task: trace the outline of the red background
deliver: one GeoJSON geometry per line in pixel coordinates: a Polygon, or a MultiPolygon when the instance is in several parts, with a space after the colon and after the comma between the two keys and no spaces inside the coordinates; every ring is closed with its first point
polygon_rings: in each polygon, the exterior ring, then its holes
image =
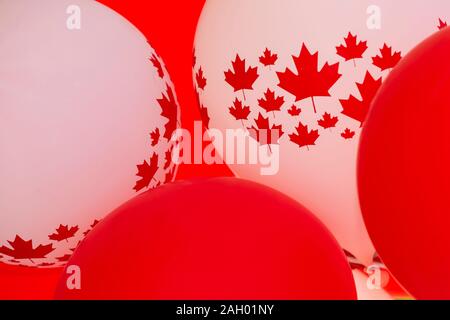
{"type": "MultiPolygon", "coordinates": [[[[125,17],[144,33],[151,44],[163,59],[174,83],[180,105],[182,109],[182,124],[184,128],[192,129],[194,120],[200,120],[192,79],[192,56],[194,35],[198,19],[205,0],[176,1],[164,0],[153,0],[149,1],[135,0],[99,0],[125,17]]],[[[52,299],[55,287],[62,270],[58,269],[39,269],[16,267],[0,264],[0,299],[52,299]]],[[[217,176],[230,176],[231,172],[226,166],[182,165],[176,179],[185,179],[194,177],[217,176]]]]}

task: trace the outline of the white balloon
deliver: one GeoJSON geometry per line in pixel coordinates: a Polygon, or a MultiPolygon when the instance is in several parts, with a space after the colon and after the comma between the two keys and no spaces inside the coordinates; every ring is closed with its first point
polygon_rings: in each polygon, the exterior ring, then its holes
{"type": "Polygon", "coordinates": [[[63,265],[77,244],[99,219],[136,194],[173,179],[176,167],[165,154],[172,148],[169,140],[172,131],[178,126],[178,108],[171,81],[161,60],[141,33],[120,15],[95,1],[85,0],[0,1],[0,261],[8,264],[49,267],[63,265]]]}
{"type": "MultiPolygon", "coordinates": [[[[344,248],[350,251],[364,263],[371,262],[374,251],[360,212],[357,194],[356,169],[358,140],[361,130],[361,121],[369,104],[356,102],[362,98],[356,83],[363,83],[368,71],[373,78],[372,84],[375,89],[380,83],[375,80],[388,76],[390,67],[398,60],[399,54],[404,55],[424,38],[438,30],[439,19],[450,19],[450,2],[446,0],[421,1],[397,0],[314,0],[207,0],[197,30],[195,45],[196,61],[193,75],[198,75],[201,67],[207,86],[198,89],[201,104],[209,111],[210,127],[222,130],[252,127],[260,114],[272,124],[281,125],[285,134],[280,139],[280,168],[277,174],[270,176],[261,175],[260,166],[229,163],[232,170],[240,177],[250,179],[274,187],[298,200],[316,214],[330,229],[344,248]],[[267,112],[259,106],[258,99],[263,99],[267,89],[274,91],[276,96],[285,98],[280,111],[267,112]],[[224,79],[233,77],[236,55],[246,63],[247,77],[240,86],[236,83],[237,91],[224,79]],[[309,66],[320,74],[316,82],[304,63],[308,58],[308,52],[304,50],[297,71],[293,57],[299,56],[303,44],[311,54],[318,52],[318,63],[317,70],[312,56],[309,66]],[[236,98],[251,109],[250,115],[243,121],[235,119],[229,110],[236,98]],[[353,55],[345,49],[352,46],[352,36],[357,36],[354,57],[363,52],[362,58],[347,59],[353,55]],[[340,100],[353,100],[356,111],[348,107],[344,115],[340,100]],[[291,116],[287,111],[294,105],[302,111],[299,116],[291,116]],[[259,60],[266,49],[270,50],[267,55],[266,67],[259,60]],[[325,119],[332,128],[325,129],[328,123],[319,122],[326,112],[330,115],[330,119],[325,119]],[[319,84],[321,90],[310,91],[308,85],[319,84]],[[309,127],[297,134],[300,123],[309,127]],[[257,68],[258,78],[253,82],[255,71],[247,68],[257,68]],[[294,141],[299,138],[298,143],[312,145],[299,147],[294,141]],[[286,75],[290,76],[290,84],[286,85],[286,75]],[[341,76],[335,83],[337,69],[341,76]],[[339,121],[334,127],[335,116],[339,121]],[[386,45],[383,56],[380,51],[386,45]],[[313,101],[318,112],[314,112],[313,101]],[[365,40],[368,48],[364,50],[365,40]]],[[[265,108],[279,107],[275,102],[265,108]]]]}

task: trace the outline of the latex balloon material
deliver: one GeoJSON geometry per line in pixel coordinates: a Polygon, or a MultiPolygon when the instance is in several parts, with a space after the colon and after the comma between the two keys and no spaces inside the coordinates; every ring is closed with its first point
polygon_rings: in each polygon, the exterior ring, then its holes
{"type": "Polygon", "coordinates": [[[450,236],[448,231],[450,227],[448,192],[450,188],[450,132],[448,131],[450,114],[450,62],[448,58],[450,51],[450,29],[446,28],[416,47],[398,66],[392,73],[378,94],[363,132],[359,156],[359,181],[361,205],[369,233],[382,259],[393,274],[412,295],[419,299],[450,299],[450,258],[448,254],[450,250],[450,236]]]}
{"type": "Polygon", "coordinates": [[[371,262],[374,250],[364,225],[358,201],[356,169],[358,141],[373,97],[390,71],[410,49],[435,32],[450,18],[450,2],[446,0],[425,1],[392,0],[318,0],[314,1],[298,0],[207,0],[196,33],[194,77],[203,114],[208,113],[210,128],[221,129],[245,129],[254,140],[259,140],[261,152],[280,154],[279,171],[265,176],[260,173],[265,163],[243,165],[228,155],[226,149],[216,142],[216,147],[238,176],[268,185],[288,194],[303,204],[319,217],[333,233],[342,246],[367,265],[371,262]],[[279,139],[262,139],[263,130],[278,134],[279,139]]]}
{"type": "Polygon", "coordinates": [[[0,29],[2,33],[0,47],[0,153],[0,262],[16,265],[51,267],[64,265],[79,242],[105,214],[140,192],[172,180],[176,169],[170,158],[170,136],[178,126],[179,114],[175,94],[168,74],[161,59],[148,43],[145,37],[124,18],[96,1],[82,0],[48,0],[36,1],[0,1],[0,29]]]}
{"type": "Polygon", "coordinates": [[[356,292],[350,268],[344,254],[335,240],[322,224],[298,203],[274,190],[254,183],[231,178],[218,178],[171,184],[140,195],[110,214],[81,244],[68,264],[66,274],[61,279],[56,295],[58,299],[270,299],[356,299],[356,292]],[[78,266],[81,277],[81,290],[69,290],[76,282],[77,272],[73,273],[69,266],[78,266]]]}

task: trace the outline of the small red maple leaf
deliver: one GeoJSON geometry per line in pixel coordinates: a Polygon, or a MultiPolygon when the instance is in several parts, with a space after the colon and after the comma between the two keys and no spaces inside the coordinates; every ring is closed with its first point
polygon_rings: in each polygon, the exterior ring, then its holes
{"type": "Polygon", "coordinates": [[[158,154],[154,153],[152,157],[150,159],[150,164],[146,161],[143,162],[143,164],[137,166],[138,170],[137,176],[143,178],[137,182],[134,188],[135,191],[138,192],[143,189],[148,187],[150,184],[158,170],[158,158],[159,160],[158,154]]]}
{"type": "Polygon", "coordinates": [[[267,112],[269,112],[280,111],[282,106],[285,102],[284,97],[279,96],[275,97],[275,92],[270,90],[271,89],[267,89],[267,90],[264,94],[264,98],[258,99],[258,105],[262,108],[267,112]]]}
{"type": "Polygon", "coordinates": [[[151,142],[151,146],[154,147],[159,143],[160,136],[160,132],[159,128],[157,128],[152,132],[150,134],[151,142]]]}
{"type": "Polygon", "coordinates": [[[197,49],[193,48],[193,55],[192,59],[193,57],[192,64],[192,68],[195,68],[197,60],[196,54],[196,50],[197,49]]]}
{"type": "Polygon", "coordinates": [[[167,95],[163,93],[162,98],[157,100],[162,110],[161,116],[162,116],[168,119],[168,121],[165,125],[165,129],[164,138],[170,140],[174,131],[176,130],[178,119],[177,117],[178,113],[178,107],[172,88],[166,83],[167,87],[166,91],[167,95]]]}
{"type": "Polygon", "coordinates": [[[263,117],[261,113],[260,113],[257,119],[254,120],[256,127],[254,126],[248,129],[251,137],[258,141],[262,145],[269,145],[278,144],[280,139],[284,134],[283,130],[281,125],[274,125],[270,126],[269,119],[263,117]]]}
{"type": "Polygon", "coordinates": [[[56,233],[54,233],[48,236],[50,240],[52,240],[60,242],[64,240],[68,241],[67,240],[75,236],[78,231],[79,231],[79,227],[78,226],[74,226],[70,228],[69,227],[68,225],[63,226],[62,224],[56,229],[56,233]]]}
{"type": "Polygon", "coordinates": [[[249,116],[251,112],[249,106],[244,106],[242,102],[236,98],[234,102],[233,103],[233,107],[230,107],[229,110],[231,115],[237,120],[248,120],[248,116],[249,116]]]}
{"type": "Polygon", "coordinates": [[[372,58],[373,62],[374,65],[381,69],[381,71],[394,68],[402,58],[401,53],[402,52],[396,52],[392,53],[392,47],[387,46],[387,44],[384,44],[383,48],[380,49],[380,54],[382,55],[378,55],[372,58]]]}
{"type": "Polygon", "coordinates": [[[315,144],[317,140],[320,136],[318,130],[313,130],[309,131],[307,125],[303,125],[300,121],[299,124],[297,128],[296,129],[297,132],[290,135],[289,136],[290,140],[296,144],[301,148],[306,146],[307,147],[315,145],[315,144]]]}
{"type": "Polygon", "coordinates": [[[366,118],[369,111],[370,105],[372,101],[382,84],[382,78],[375,80],[367,70],[363,83],[357,83],[357,86],[363,100],[359,100],[352,95],[346,100],[339,100],[343,108],[342,114],[360,122],[362,126],[366,118]]]}
{"type": "Polygon", "coordinates": [[[33,244],[32,240],[26,241],[19,236],[17,234],[14,241],[8,241],[10,248],[4,246],[0,247],[0,253],[18,260],[27,259],[37,259],[46,258],[47,255],[55,250],[52,244],[44,245],[40,245],[33,249],[33,244]]]}
{"type": "Polygon", "coordinates": [[[70,259],[72,255],[71,254],[67,254],[61,257],[57,257],[56,259],[60,262],[68,262],[70,259]]]}
{"type": "Polygon", "coordinates": [[[447,27],[448,25],[446,21],[444,21],[440,18],[439,17],[439,22],[438,29],[441,30],[447,27]]]}
{"type": "Polygon", "coordinates": [[[203,123],[206,128],[209,128],[210,121],[209,112],[208,114],[208,109],[202,105],[201,105],[200,109],[200,113],[201,119],[203,123]]]}
{"type": "Polygon", "coordinates": [[[344,139],[349,140],[353,138],[354,138],[354,137],[356,133],[347,128],[341,135],[344,139]]]}
{"type": "Polygon", "coordinates": [[[150,60],[155,68],[157,69],[158,74],[160,78],[164,78],[164,73],[161,62],[155,54],[154,53],[150,59],[150,60]]]}
{"type": "Polygon", "coordinates": [[[338,117],[332,117],[330,113],[324,113],[321,120],[318,121],[318,125],[324,128],[325,129],[334,128],[338,122],[338,117]]]}
{"type": "Polygon", "coordinates": [[[266,48],[263,54],[263,56],[259,57],[259,62],[265,66],[274,66],[276,62],[278,59],[278,55],[276,54],[272,54],[271,50],[270,50],[267,48],[266,48]]]}
{"type": "Polygon", "coordinates": [[[320,71],[318,71],[318,52],[311,54],[305,45],[303,43],[299,57],[292,56],[298,73],[296,74],[286,67],[285,72],[277,72],[278,77],[280,82],[278,86],[283,89],[292,94],[296,97],[296,101],[300,101],[307,98],[311,98],[315,112],[317,112],[314,97],[330,96],[329,89],[339,80],[341,76],[339,73],[339,63],[329,65],[327,61],[320,71]]]}
{"type": "Polygon", "coordinates": [[[258,67],[249,67],[246,71],[246,61],[241,59],[237,54],[235,60],[232,64],[233,71],[230,69],[224,73],[225,75],[225,81],[231,86],[232,86],[235,92],[242,90],[245,99],[245,90],[253,90],[253,83],[257,80],[259,76],[257,70],[258,72],[258,67]]]}
{"type": "Polygon", "coordinates": [[[297,116],[299,116],[301,114],[302,110],[295,105],[292,105],[290,109],[288,111],[289,114],[294,117],[297,116]]]}
{"type": "Polygon", "coordinates": [[[352,35],[350,31],[345,39],[344,37],[345,45],[341,44],[340,46],[336,47],[337,53],[339,56],[343,57],[346,61],[353,60],[356,67],[355,59],[361,59],[368,48],[367,41],[363,41],[357,42],[357,36],[352,35]]]}
{"type": "Polygon", "coordinates": [[[207,80],[204,76],[204,74],[201,66],[200,68],[196,74],[196,79],[198,88],[202,90],[204,90],[205,87],[207,83],[207,80]]]}

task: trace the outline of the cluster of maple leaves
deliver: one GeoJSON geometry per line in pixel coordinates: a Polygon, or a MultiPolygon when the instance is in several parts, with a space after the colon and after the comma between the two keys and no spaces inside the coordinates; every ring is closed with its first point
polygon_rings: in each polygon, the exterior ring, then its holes
{"type": "MultiPolygon", "coordinates": [[[[164,134],[161,134],[160,129],[156,128],[150,132],[150,144],[152,148],[156,147],[161,141],[161,139],[166,139],[168,143],[177,127],[178,121],[178,107],[173,90],[170,85],[166,81],[166,92],[162,92],[162,98],[156,100],[162,111],[160,115],[168,120],[165,126],[164,134]]],[[[159,170],[161,169],[159,165],[159,156],[155,151],[147,162],[145,159],[142,164],[137,165],[138,172],[136,174],[139,178],[133,189],[138,192],[149,187],[153,180],[154,183],[154,189],[164,183],[172,181],[175,173],[175,168],[166,172],[164,181],[158,181],[155,177],[159,170]]],[[[150,60],[157,71],[158,76],[162,79],[166,76],[160,59],[156,54],[152,54],[150,60]]],[[[162,169],[166,171],[172,166],[172,147],[165,155],[164,165],[162,169]]]]}
{"type": "MultiPolygon", "coordinates": [[[[54,243],[42,244],[35,246],[33,244],[33,240],[25,240],[17,234],[13,241],[8,241],[9,246],[4,245],[0,247],[0,254],[13,258],[9,262],[17,264],[21,264],[21,260],[28,260],[35,264],[34,259],[45,259],[50,254],[56,250],[55,245],[60,242],[65,241],[67,242],[76,236],[79,231],[79,226],[70,226],[61,224],[52,234],[48,235],[48,239],[54,243]]],[[[56,261],[59,263],[66,263],[70,258],[72,254],[67,254],[60,257],[56,257],[56,261]]],[[[90,226],[90,228],[83,233],[84,237],[100,222],[96,219],[90,226]]],[[[57,262],[46,262],[35,265],[39,267],[49,267],[55,265],[57,262]]],[[[70,249],[73,253],[80,242],[73,248],[70,249]]],[[[0,259],[5,257],[0,255],[0,259]]]]}
{"type": "MultiPolygon", "coordinates": [[[[241,97],[236,96],[228,110],[230,115],[245,126],[244,120],[255,123],[247,127],[251,135],[262,144],[278,144],[271,136],[275,136],[279,139],[285,135],[282,124],[272,124],[268,115],[272,114],[274,119],[276,113],[281,112],[286,100],[284,96],[278,96],[273,88],[268,88],[257,101],[258,106],[261,110],[255,119],[249,119],[253,109],[247,104],[246,91],[254,90],[253,86],[260,77],[257,66],[247,66],[246,59],[242,59],[238,53],[231,63],[231,68],[224,72],[226,83],[233,88],[234,92],[241,92],[241,97]],[[264,132],[264,141],[258,132],[264,132]],[[271,134],[275,129],[278,134],[271,134]]],[[[319,54],[318,52],[312,54],[304,43],[298,56],[292,56],[296,71],[288,68],[281,72],[276,72],[279,82],[278,87],[295,97],[295,103],[311,98],[314,113],[318,113],[315,97],[330,97],[330,89],[343,77],[339,72],[340,61],[333,64],[325,63],[320,69],[318,64],[319,54]]],[[[372,101],[382,84],[382,77],[375,79],[370,72],[366,71],[363,81],[355,84],[361,96],[361,100],[352,95],[345,99],[338,99],[342,109],[340,114],[358,122],[362,128],[367,116],[372,101]]],[[[364,55],[368,49],[367,41],[358,41],[358,37],[349,32],[342,44],[336,46],[336,54],[347,62],[351,60],[356,68],[358,59],[365,59],[364,55]]],[[[385,43],[379,50],[379,54],[371,58],[371,63],[382,72],[394,68],[402,58],[401,52],[395,51],[385,43]]],[[[315,145],[320,136],[319,129],[311,129],[300,120],[294,132],[288,135],[290,141],[301,147],[307,147],[315,145]]],[[[324,112],[317,121],[318,128],[326,129],[335,128],[339,121],[339,116],[324,112]]],[[[271,69],[276,66],[279,57],[267,47],[259,58],[261,66],[271,69]]],[[[201,66],[195,76],[197,87],[197,93],[205,88],[207,81],[201,66]]],[[[301,116],[303,110],[294,103],[287,111],[288,115],[294,118],[301,116]]],[[[347,128],[339,135],[344,139],[349,140],[355,137],[356,131],[347,128]]],[[[209,119],[206,108],[199,102],[203,118],[209,119]]],[[[439,19],[439,31],[447,26],[446,22],[439,19]]],[[[196,58],[194,53],[194,67],[196,58]]]]}

